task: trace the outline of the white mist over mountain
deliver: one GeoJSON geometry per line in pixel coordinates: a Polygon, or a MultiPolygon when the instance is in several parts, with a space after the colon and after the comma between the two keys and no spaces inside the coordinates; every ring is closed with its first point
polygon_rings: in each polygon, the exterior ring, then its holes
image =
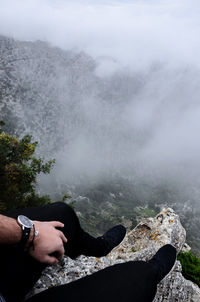
{"type": "MultiPolygon", "coordinates": [[[[177,0],[171,1],[94,1],[12,0],[0,0],[0,34],[8,35],[17,39],[30,41],[43,40],[66,50],[72,50],[77,53],[82,50],[92,56],[96,63],[95,75],[101,81],[101,89],[92,91],[90,84],[84,83],[84,94],[80,94],[80,103],[77,110],[77,116],[87,122],[76,126],[71,119],[71,128],[61,123],[67,137],[69,129],[73,129],[73,137],[68,145],[65,140],[61,151],[55,155],[57,162],[55,175],[64,181],[74,175],[84,175],[91,179],[103,179],[108,171],[112,174],[116,172],[125,175],[135,175],[148,178],[152,177],[158,181],[165,181],[169,179],[173,182],[179,180],[187,183],[194,180],[199,184],[200,176],[200,142],[199,138],[200,124],[200,1],[177,0]],[[106,87],[111,87],[109,92],[106,87]]],[[[60,106],[62,111],[67,113],[67,102],[63,95],[63,85],[55,82],[55,87],[61,87],[57,102],[60,106]]]]}
{"type": "Polygon", "coordinates": [[[173,66],[179,64],[200,65],[199,53],[200,49],[200,37],[199,33],[200,27],[200,5],[199,1],[178,0],[150,1],[144,0],[140,1],[136,0],[128,1],[103,1],[97,0],[93,1],[43,0],[0,0],[0,30],[1,34],[10,35],[22,40],[34,40],[38,39],[50,42],[62,48],[83,50],[95,57],[102,56],[110,56],[125,66],[129,66],[135,69],[147,68],[154,61],[158,61],[165,62],[173,66]]]}

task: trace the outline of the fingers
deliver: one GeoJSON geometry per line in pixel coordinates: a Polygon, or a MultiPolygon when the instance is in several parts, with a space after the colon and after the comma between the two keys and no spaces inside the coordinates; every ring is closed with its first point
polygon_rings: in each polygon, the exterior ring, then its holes
{"type": "Polygon", "coordinates": [[[52,254],[49,254],[49,256],[53,256],[57,258],[57,259],[61,258],[64,254],[65,250],[64,249],[63,243],[61,243],[59,247],[58,245],[57,248],[52,254]]]}
{"type": "Polygon", "coordinates": [[[50,221],[49,224],[50,224],[56,228],[59,227],[63,228],[64,226],[64,224],[58,221],[50,221]]]}
{"type": "Polygon", "coordinates": [[[60,235],[60,237],[65,244],[67,241],[68,241],[64,234],[62,233],[64,232],[59,231],[60,235]]]}
{"type": "MultiPolygon", "coordinates": [[[[64,227],[64,224],[58,221],[50,221],[49,223],[54,227],[56,228],[59,227],[64,227]]],[[[65,236],[62,231],[58,231],[60,236],[60,237],[65,244],[67,242],[67,238],[65,236]]]]}
{"type": "Polygon", "coordinates": [[[58,259],[59,259],[63,256],[65,251],[63,245],[60,249],[53,253],[55,254],[53,256],[58,259]]]}

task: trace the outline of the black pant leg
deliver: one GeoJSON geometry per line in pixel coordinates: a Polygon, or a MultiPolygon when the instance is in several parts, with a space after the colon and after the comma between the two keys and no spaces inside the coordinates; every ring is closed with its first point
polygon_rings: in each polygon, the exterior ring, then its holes
{"type": "Polygon", "coordinates": [[[123,264],[117,264],[107,268],[68,284],[52,288],[44,291],[30,298],[27,302],[41,302],[45,301],[52,302],[121,302],[149,302],[153,301],[157,287],[157,273],[152,265],[142,261],[135,262],[131,261],[123,264]]]}
{"type": "MultiPolygon", "coordinates": [[[[8,302],[15,301],[17,302],[22,300],[39,278],[46,265],[39,262],[20,249],[17,245],[0,246],[0,290],[8,302]]],[[[7,216],[14,218],[21,214],[28,216],[31,220],[50,221],[54,220],[63,222],[65,226],[62,230],[68,239],[66,250],[70,250],[71,253],[78,249],[78,244],[76,240],[79,236],[80,229],[82,231],[77,217],[74,211],[64,203],[59,202],[39,207],[32,207],[14,210],[6,213],[7,216]],[[76,242],[76,247],[73,247],[73,242],[76,242]]]]}
{"type": "MultiPolygon", "coordinates": [[[[21,214],[26,216],[33,220],[48,221],[56,220],[64,223],[65,227],[61,229],[64,233],[68,240],[68,241],[65,245],[65,254],[73,258],[81,254],[96,256],[101,255],[103,249],[101,240],[95,238],[85,232],[81,227],[77,216],[72,208],[64,203],[60,202],[54,203],[39,207],[32,207],[11,211],[6,213],[7,216],[15,218],[21,214]]],[[[0,278],[0,289],[6,298],[8,302],[13,301],[21,301],[23,298],[33,286],[40,276],[46,265],[38,262],[18,248],[18,246],[8,245],[10,246],[0,246],[0,267],[1,271],[0,278]]]]}
{"type": "Polygon", "coordinates": [[[39,262],[20,249],[16,246],[0,246],[0,290],[5,298],[7,302],[17,302],[22,301],[24,297],[32,287],[39,278],[46,265],[39,262]]]}

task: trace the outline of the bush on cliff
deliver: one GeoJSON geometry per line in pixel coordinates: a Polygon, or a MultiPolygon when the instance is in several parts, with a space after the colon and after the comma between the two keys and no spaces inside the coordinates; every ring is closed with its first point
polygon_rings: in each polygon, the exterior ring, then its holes
{"type": "Polygon", "coordinates": [[[35,192],[36,186],[36,176],[42,172],[45,173],[49,173],[52,166],[55,160],[51,160],[45,163],[42,158],[36,158],[34,155],[35,149],[37,145],[37,142],[31,142],[31,136],[27,135],[22,138],[23,139],[18,139],[2,131],[2,127],[4,124],[1,120],[0,125],[0,212],[2,213],[8,210],[17,208],[44,204],[50,202],[50,198],[46,196],[39,197],[35,192]]]}
{"type": "Polygon", "coordinates": [[[190,251],[182,253],[184,252],[179,253],[178,258],[178,259],[181,263],[183,272],[182,272],[184,277],[194,282],[199,286],[200,286],[200,258],[196,256],[190,251]]]}

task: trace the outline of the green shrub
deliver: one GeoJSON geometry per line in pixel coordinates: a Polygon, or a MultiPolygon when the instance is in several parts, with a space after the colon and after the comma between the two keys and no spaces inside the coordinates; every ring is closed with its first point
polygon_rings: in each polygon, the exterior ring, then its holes
{"type": "Polygon", "coordinates": [[[31,136],[27,135],[22,138],[23,139],[18,139],[2,131],[1,127],[4,123],[0,121],[0,211],[1,213],[9,210],[21,207],[25,207],[44,204],[50,202],[50,198],[46,196],[39,197],[35,192],[36,186],[36,176],[42,172],[45,173],[49,173],[54,162],[54,160],[51,160],[45,163],[42,158],[36,158],[34,155],[35,149],[37,145],[37,142],[31,142],[31,136]]]}
{"type": "Polygon", "coordinates": [[[194,282],[199,286],[200,286],[200,258],[195,255],[190,251],[189,252],[182,253],[184,252],[179,253],[178,257],[177,257],[178,259],[181,263],[183,272],[183,276],[187,279],[188,279],[194,282]]]}

